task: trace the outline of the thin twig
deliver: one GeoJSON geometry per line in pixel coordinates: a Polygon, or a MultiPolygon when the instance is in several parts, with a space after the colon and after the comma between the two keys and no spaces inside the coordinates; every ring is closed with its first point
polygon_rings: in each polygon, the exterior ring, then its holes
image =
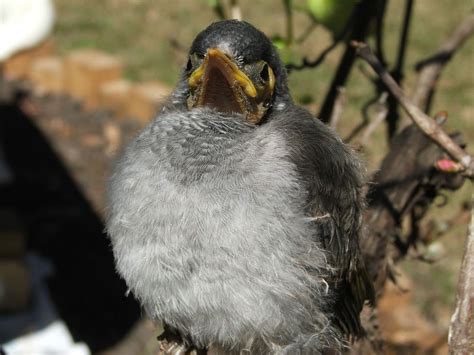
{"type": "MultiPolygon", "coordinates": [[[[412,99],[415,105],[419,107],[425,112],[429,112],[429,108],[437,81],[440,75],[442,70],[447,63],[462,46],[465,42],[474,32],[474,11],[471,11],[464,21],[462,21],[452,34],[440,47],[435,54],[417,64],[416,68],[419,72],[419,76],[412,99]]],[[[406,125],[408,120],[404,120],[403,124],[406,125]]]]}
{"type": "Polygon", "coordinates": [[[242,16],[241,9],[238,3],[238,0],[231,0],[230,2],[231,10],[230,8],[231,18],[234,19],[241,21],[242,20],[242,16]]]}
{"type": "Polygon", "coordinates": [[[346,38],[354,24],[354,19],[357,13],[355,6],[351,15],[340,34],[333,38],[333,42],[326,48],[322,51],[318,57],[313,60],[309,60],[307,57],[303,57],[302,64],[298,64],[290,63],[285,66],[288,72],[295,70],[301,70],[305,69],[314,68],[321,64],[329,53],[345,38],[346,38]]]}
{"type": "Polygon", "coordinates": [[[402,76],[403,68],[405,60],[405,55],[408,42],[409,29],[412,15],[413,9],[414,0],[406,0],[405,9],[405,13],[402,28],[402,32],[400,37],[399,46],[396,64],[393,71],[401,80],[402,76]]]}
{"type": "Polygon", "coordinates": [[[409,99],[373,53],[367,44],[354,41],[350,44],[357,50],[358,55],[370,64],[390,92],[397,100],[406,112],[418,127],[437,144],[442,148],[454,159],[463,165],[465,169],[464,174],[471,179],[474,178],[474,159],[452,140],[436,122],[422,111],[409,99]]]}
{"type": "Polygon", "coordinates": [[[309,36],[318,25],[312,18],[311,21],[307,28],[304,31],[300,36],[296,38],[295,42],[298,44],[302,44],[309,36]]]}
{"type": "MultiPolygon", "coordinates": [[[[367,103],[366,103],[362,109],[362,116],[363,120],[342,140],[347,143],[352,142],[352,140],[358,136],[366,128],[364,135],[366,136],[371,134],[379,124],[385,120],[388,112],[388,109],[386,104],[388,96],[388,93],[385,91],[380,95],[378,99],[372,99],[367,103]],[[376,117],[375,120],[371,120],[369,116],[369,109],[374,105],[372,104],[377,104],[379,113],[376,117]],[[370,132],[367,132],[367,130],[370,126],[370,132]]],[[[363,143],[363,140],[359,138],[359,143],[363,143]]]]}
{"type": "Polygon", "coordinates": [[[381,123],[385,121],[388,113],[388,109],[386,104],[388,96],[388,92],[383,92],[377,102],[377,111],[373,120],[370,122],[362,133],[359,140],[360,144],[367,145],[370,137],[375,130],[381,123]]]}
{"type": "Polygon", "coordinates": [[[292,1],[290,0],[283,0],[284,7],[285,11],[286,23],[286,43],[288,46],[292,45],[294,40],[293,31],[293,20],[292,1]]]}
{"type": "Polygon", "coordinates": [[[333,110],[331,118],[329,122],[330,127],[331,127],[335,130],[336,130],[344,109],[347,100],[346,91],[344,87],[339,87],[337,93],[337,97],[335,101],[335,106],[333,110]]]}
{"type": "Polygon", "coordinates": [[[226,17],[224,6],[222,4],[221,0],[217,0],[213,6],[213,9],[219,19],[223,20],[227,18],[226,17]]]}
{"type": "MultiPolygon", "coordinates": [[[[399,44],[396,62],[391,74],[397,84],[400,86],[403,80],[403,69],[405,61],[405,57],[408,40],[409,29],[413,10],[414,0],[406,0],[405,5],[405,9],[402,27],[399,42],[399,44]]],[[[390,139],[396,132],[400,117],[396,98],[390,96],[388,102],[388,112],[387,116],[388,130],[388,135],[390,139]]]]}
{"type": "Polygon", "coordinates": [[[387,4],[387,0],[380,0],[377,4],[376,28],[375,38],[376,42],[376,52],[377,56],[380,60],[384,67],[386,65],[386,61],[384,53],[383,45],[384,41],[384,32],[383,23],[384,25],[385,12],[387,4]]]}
{"type": "MultiPolygon", "coordinates": [[[[318,116],[321,121],[327,123],[331,116],[334,103],[337,93],[337,87],[344,86],[350,73],[356,58],[355,49],[348,45],[339,64],[337,71],[333,79],[318,116]]],[[[351,36],[351,40],[359,41],[364,40],[368,32],[369,26],[373,19],[375,14],[375,2],[372,0],[362,0],[355,5],[354,10],[354,23],[351,36]]]]}
{"type": "Polygon", "coordinates": [[[449,349],[452,354],[474,354],[474,329],[473,325],[474,317],[474,230],[474,193],[471,199],[472,203],[471,210],[471,220],[469,229],[467,235],[464,253],[461,266],[458,285],[456,306],[455,311],[451,319],[451,323],[449,333],[449,349]]]}
{"type": "Polygon", "coordinates": [[[301,64],[296,64],[290,63],[286,65],[286,68],[288,72],[290,72],[294,70],[300,70],[317,67],[317,66],[321,64],[329,53],[337,46],[339,42],[335,39],[327,48],[323,50],[317,58],[312,61],[308,60],[308,58],[304,57],[301,64]]]}

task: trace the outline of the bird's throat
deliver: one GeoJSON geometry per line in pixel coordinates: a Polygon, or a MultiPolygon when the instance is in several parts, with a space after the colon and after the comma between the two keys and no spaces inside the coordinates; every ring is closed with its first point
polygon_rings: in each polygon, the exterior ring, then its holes
{"type": "Polygon", "coordinates": [[[198,106],[205,106],[213,108],[220,112],[227,113],[244,113],[245,103],[241,93],[239,92],[240,88],[236,85],[232,85],[228,80],[222,71],[218,68],[212,66],[206,76],[202,91],[198,101],[198,106]]]}

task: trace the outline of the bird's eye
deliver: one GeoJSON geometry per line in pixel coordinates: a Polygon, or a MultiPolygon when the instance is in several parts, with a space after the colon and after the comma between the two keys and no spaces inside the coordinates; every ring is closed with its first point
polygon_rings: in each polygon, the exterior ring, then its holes
{"type": "Polygon", "coordinates": [[[269,68],[268,64],[264,64],[264,65],[261,71],[260,72],[260,76],[263,81],[266,82],[269,80],[269,68]]]}
{"type": "Polygon", "coordinates": [[[193,64],[191,58],[189,58],[187,63],[186,66],[185,70],[188,72],[191,71],[192,67],[193,69],[193,64]]]}

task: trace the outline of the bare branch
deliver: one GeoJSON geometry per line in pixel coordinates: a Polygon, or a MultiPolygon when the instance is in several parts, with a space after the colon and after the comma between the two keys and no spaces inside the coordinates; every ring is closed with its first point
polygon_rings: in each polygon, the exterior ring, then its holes
{"type": "Polygon", "coordinates": [[[343,112],[344,107],[347,101],[346,90],[344,87],[338,87],[336,100],[335,101],[333,111],[330,120],[329,124],[335,131],[339,122],[343,112]]]}
{"type": "Polygon", "coordinates": [[[337,46],[339,42],[338,40],[334,40],[327,48],[323,50],[317,58],[312,61],[308,60],[308,58],[303,58],[303,60],[301,64],[296,64],[290,63],[286,65],[286,69],[290,72],[294,70],[302,70],[304,69],[317,67],[319,65],[323,62],[328,54],[337,46]]]}
{"type": "Polygon", "coordinates": [[[440,47],[434,55],[418,63],[416,67],[419,72],[419,77],[413,95],[413,101],[416,106],[420,107],[423,111],[427,112],[430,105],[431,98],[437,81],[440,76],[442,70],[446,64],[452,57],[456,51],[460,49],[465,42],[474,32],[474,11],[471,11],[464,21],[460,23],[453,33],[440,47]]]}
{"type": "Polygon", "coordinates": [[[226,16],[224,7],[221,1],[222,0],[217,0],[213,6],[213,10],[218,17],[218,18],[222,20],[226,19],[226,16]]]}
{"type": "Polygon", "coordinates": [[[351,43],[357,50],[357,54],[362,58],[367,61],[379,76],[387,88],[400,104],[406,112],[418,127],[437,144],[441,147],[454,159],[463,165],[467,177],[474,178],[474,159],[449,137],[439,125],[430,117],[422,111],[409,99],[373,53],[367,44],[360,42],[352,41],[351,43]]]}
{"type": "Polygon", "coordinates": [[[387,116],[388,112],[388,108],[386,102],[388,97],[388,93],[384,91],[377,102],[377,111],[373,120],[370,122],[362,133],[359,142],[363,145],[367,145],[369,139],[372,134],[379,125],[384,122],[387,116]]]}
{"type": "Polygon", "coordinates": [[[472,10],[464,20],[459,25],[452,34],[440,47],[436,53],[428,58],[423,60],[419,62],[415,65],[417,71],[421,71],[426,67],[433,64],[444,64],[451,59],[453,55],[464,43],[474,32],[474,10],[472,10]]]}
{"type": "MultiPolygon", "coordinates": [[[[409,29],[413,11],[414,0],[405,0],[405,8],[402,26],[399,41],[398,53],[397,54],[396,63],[394,67],[390,72],[397,85],[402,86],[403,78],[403,70],[408,42],[409,29]]],[[[389,139],[396,133],[400,117],[397,99],[389,95],[388,102],[387,126],[389,139]]],[[[381,66],[385,67],[382,61],[381,66]]]]}
{"type": "Polygon", "coordinates": [[[240,6],[238,3],[238,0],[231,0],[230,3],[230,9],[231,17],[232,19],[236,19],[240,21],[242,20],[242,14],[240,6]]]}
{"type": "MultiPolygon", "coordinates": [[[[356,58],[355,49],[348,44],[339,64],[323,103],[318,116],[321,121],[327,123],[331,115],[337,93],[337,87],[344,86],[348,78],[356,58]]],[[[353,14],[354,18],[354,22],[350,39],[358,41],[363,41],[367,34],[370,25],[376,13],[376,2],[369,0],[363,0],[356,3],[353,14]]]]}
{"type": "Polygon", "coordinates": [[[293,44],[294,39],[293,28],[293,19],[292,2],[289,0],[283,0],[284,10],[285,8],[286,26],[286,44],[289,45],[293,44]]]}
{"type": "MultiPolygon", "coordinates": [[[[366,103],[362,109],[362,115],[363,119],[343,140],[348,143],[358,136],[365,128],[364,135],[369,136],[375,128],[379,125],[379,123],[386,119],[388,112],[387,102],[388,96],[388,92],[383,92],[378,99],[372,99],[367,103],[366,103]],[[369,116],[369,108],[376,104],[378,113],[375,120],[371,120],[369,116]],[[366,131],[370,128],[370,132],[366,131]]],[[[364,140],[360,138],[358,143],[363,143],[364,140]]]]}
{"type": "Polygon", "coordinates": [[[313,19],[311,22],[301,35],[298,37],[297,37],[295,42],[298,44],[302,44],[309,36],[317,26],[318,25],[313,19]]]}
{"type": "MultiPolygon", "coordinates": [[[[304,57],[301,64],[290,63],[285,66],[288,72],[295,70],[301,70],[305,69],[314,68],[320,65],[324,61],[326,57],[343,39],[347,37],[352,27],[357,12],[355,7],[349,19],[346,23],[341,33],[334,37],[332,43],[326,48],[322,51],[318,57],[313,60],[310,60],[306,57],[304,57]]],[[[306,33],[310,34],[309,33],[315,28],[310,26],[306,32],[296,41],[301,42],[305,39],[306,33]]],[[[313,26],[317,25],[317,23],[313,22],[313,26]]]]}
{"type": "Polygon", "coordinates": [[[458,286],[456,308],[451,320],[451,324],[449,334],[449,343],[450,353],[455,354],[474,354],[474,274],[474,193],[471,200],[472,201],[471,212],[471,221],[466,240],[466,244],[460,271],[458,286]]]}
{"type": "Polygon", "coordinates": [[[384,41],[384,22],[387,4],[388,0],[381,0],[377,2],[376,26],[375,34],[376,48],[376,53],[378,58],[380,58],[382,64],[386,67],[386,62],[383,45],[384,41]]]}

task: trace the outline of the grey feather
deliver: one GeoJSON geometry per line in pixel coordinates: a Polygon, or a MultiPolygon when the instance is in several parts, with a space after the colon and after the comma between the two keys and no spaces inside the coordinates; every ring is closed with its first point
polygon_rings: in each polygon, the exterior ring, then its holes
{"type": "Polygon", "coordinates": [[[152,318],[163,321],[181,334],[185,340],[203,348],[213,345],[226,351],[248,349],[253,353],[318,354],[329,348],[340,349],[347,345],[345,334],[359,335],[360,331],[359,312],[370,293],[370,286],[362,272],[363,266],[358,259],[358,236],[363,202],[359,192],[363,180],[361,164],[334,133],[304,110],[292,104],[286,89],[286,74],[281,74],[279,88],[286,93],[277,97],[263,125],[246,124],[243,116],[223,114],[206,108],[186,110],[186,86],[183,78],[167,104],[160,113],[125,150],[117,162],[108,187],[107,229],[111,239],[118,272],[152,318]]]}

